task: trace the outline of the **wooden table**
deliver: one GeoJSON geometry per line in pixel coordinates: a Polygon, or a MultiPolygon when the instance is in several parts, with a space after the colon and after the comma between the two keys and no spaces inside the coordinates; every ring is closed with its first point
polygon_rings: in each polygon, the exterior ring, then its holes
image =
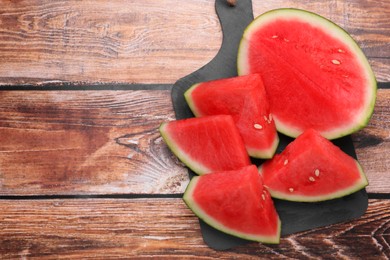
{"type": "MultiPolygon", "coordinates": [[[[222,40],[221,28],[214,7],[214,1],[164,0],[94,1],[50,1],[36,0],[32,1],[0,1],[0,258],[74,258],[149,258],[153,256],[166,259],[197,257],[205,259],[220,258],[288,258],[309,259],[320,257],[329,258],[380,259],[390,257],[390,90],[387,84],[379,84],[375,110],[368,127],[352,135],[358,158],[369,178],[369,205],[366,213],[361,218],[283,237],[280,244],[272,246],[252,243],[225,251],[215,251],[204,244],[197,219],[180,198],[188,182],[188,172],[169,151],[158,132],[159,123],[175,118],[169,93],[174,82],[209,62],[219,50],[222,40]]],[[[379,82],[390,82],[390,2],[386,0],[294,1],[256,1],[252,4],[255,16],[273,8],[284,7],[298,7],[318,13],[332,20],[347,30],[359,44],[367,56],[379,82]]]]}

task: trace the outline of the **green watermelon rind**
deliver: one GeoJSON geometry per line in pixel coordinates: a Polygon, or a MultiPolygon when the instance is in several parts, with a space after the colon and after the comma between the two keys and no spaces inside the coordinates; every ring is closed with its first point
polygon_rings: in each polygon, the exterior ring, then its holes
{"type": "Polygon", "coordinates": [[[279,139],[278,135],[276,135],[276,139],[275,137],[273,144],[272,142],[272,146],[265,151],[260,151],[256,149],[253,149],[249,147],[247,147],[248,154],[252,157],[256,158],[267,159],[271,159],[274,155],[275,154],[280,140],[279,139]]]}
{"type": "MultiPolygon", "coordinates": [[[[359,162],[355,160],[360,176],[360,177],[355,184],[347,188],[342,189],[325,195],[318,196],[308,195],[309,196],[301,195],[296,195],[288,191],[289,187],[285,187],[285,192],[278,191],[273,189],[269,187],[266,187],[269,192],[273,198],[290,201],[297,202],[321,202],[334,199],[338,199],[354,193],[364,188],[368,185],[368,181],[364,172],[359,162]]],[[[258,168],[260,176],[262,173],[262,167],[261,164],[258,168]]]]}
{"type": "Polygon", "coordinates": [[[193,211],[196,216],[212,227],[224,233],[240,238],[247,240],[253,241],[270,244],[278,244],[280,241],[281,226],[281,222],[278,217],[278,225],[277,232],[274,236],[270,236],[251,234],[246,233],[235,230],[227,227],[222,224],[216,219],[204,212],[201,207],[199,207],[197,203],[192,200],[192,195],[197,185],[198,179],[199,181],[200,176],[194,176],[191,180],[186,189],[183,196],[183,199],[186,205],[193,211]]]}
{"type": "Polygon", "coordinates": [[[196,117],[197,117],[201,116],[191,97],[191,93],[195,90],[197,86],[201,84],[202,83],[195,83],[197,84],[193,84],[184,94],[185,99],[190,109],[194,115],[196,117]]]}
{"type": "MultiPolygon", "coordinates": [[[[276,133],[276,139],[275,137],[273,144],[272,142],[272,146],[265,150],[261,150],[254,148],[249,147],[245,144],[246,148],[248,155],[254,158],[269,159],[273,157],[276,152],[279,142],[279,137],[276,133]]],[[[201,114],[198,110],[191,97],[191,94],[196,88],[200,83],[196,83],[191,86],[184,94],[185,99],[190,109],[196,118],[201,116],[201,114]]]]}
{"type": "MultiPolygon", "coordinates": [[[[376,99],[377,81],[370,65],[365,55],[357,43],[349,34],[349,33],[339,26],[331,21],[315,13],[304,10],[292,8],[281,8],[268,11],[259,16],[251,22],[245,30],[239,45],[237,61],[238,75],[244,75],[249,73],[247,58],[248,40],[253,32],[256,30],[257,26],[276,16],[287,17],[289,16],[302,18],[303,17],[310,21],[315,23],[328,32],[331,32],[333,36],[345,43],[355,54],[362,65],[367,75],[368,84],[367,101],[363,111],[356,119],[355,121],[347,125],[328,131],[321,132],[322,135],[328,139],[334,139],[342,137],[358,131],[365,127],[368,123],[373,113],[376,99]]],[[[291,137],[296,137],[303,132],[303,130],[284,124],[274,115],[276,127],[279,132],[291,137]]]]}
{"type": "Polygon", "coordinates": [[[173,138],[168,134],[170,133],[166,130],[166,126],[169,124],[166,122],[164,122],[160,125],[159,130],[161,135],[166,143],[170,149],[179,159],[182,163],[183,163],[194,172],[198,174],[198,175],[202,175],[206,173],[211,172],[211,170],[202,164],[194,160],[185,152],[181,149],[179,144],[173,140],[173,138]]]}

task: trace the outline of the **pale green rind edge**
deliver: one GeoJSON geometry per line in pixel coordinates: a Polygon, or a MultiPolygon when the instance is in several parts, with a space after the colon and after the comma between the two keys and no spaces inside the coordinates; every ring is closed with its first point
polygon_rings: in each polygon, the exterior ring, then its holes
{"type": "MultiPolygon", "coordinates": [[[[278,199],[296,202],[320,202],[343,197],[349,195],[362,189],[368,185],[368,181],[364,172],[359,162],[355,160],[358,169],[360,174],[359,180],[352,186],[346,189],[344,189],[328,194],[329,195],[315,196],[294,195],[289,192],[284,193],[279,191],[276,191],[269,187],[267,188],[272,197],[278,199]]],[[[258,169],[260,174],[262,174],[262,165],[258,169]]]]}
{"type": "Polygon", "coordinates": [[[202,116],[201,115],[198,110],[197,110],[192,98],[191,94],[194,89],[202,83],[194,83],[189,89],[185,91],[184,96],[187,103],[190,109],[195,116],[196,117],[202,116]]]}
{"type": "MultiPolygon", "coordinates": [[[[367,79],[369,83],[369,90],[367,94],[369,96],[365,111],[366,112],[360,115],[355,122],[348,127],[345,127],[327,132],[322,132],[321,134],[328,139],[334,139],[342,137],[358,131],[365,127],[368,123],[373,113],[376,100],[377,82],[371,67],[365,55],[355,40],[344,29],[333,22],[317,14],[304,10],[292,8],[281,8],[277,9],[271,10],[262,14],[252,21],[244,31],[238,50],[237,63],[237,67],[238,75],[244,75],[249,73],[248,70],[247,57],[248,39],[251,33],[256,29],[256,25],[260,24],[263,20],[275,14],[279,15],[281,14],[294,13],[298,16],[305,16],[310,18],[314,21],[316,21],[323,26],[328,28],[331,32],[340,34],[338,38],[340,40],[346,44],[354,50],[359,60],[367,73],[367,79]]],[[[296,137],[303,132],[302,130],[282,124],[275,116],[275,122],[277,129],[279,132],[291,137],[296,137]]]]}
{"type": "Polygon", "coordinates": [[[250,156],[254,158],[263,159],[271,159],[274,155],[278,146],[279,142],[279,137],[277,133],[276,132],[276,137],[274,140],[274,141],[271,146],[267,149],[261,149],[263,150],[256,149],[252,149],[247,147],[247,151],[249,155],[250,156]]]}
{"type": "Polygon", "coordinates": [[[161,135],[164,140],[170,149],[179,159],[182,162],[193,171],[198,175],[202,175],[211,172],[211,170],[206,167],[198,162],[195,161],[189,157],[171,137],[168,132],[165,128],[170,123],[164,122],[160,125],[159,130],[161,135]]]}
{"type": "Polygon", "coordinates": [[[195,189],[200,176],[195,176],[191,180],[186,189],[183,196],[183,199],[186,205],[192,210],[195,215],[201,219],[206,223],[216,229],[224,233],[237,237],[244,239],[263,243],[272,244],[277,244],[280,242],[281,226],[281,222],[278,217],[278,233],[274,236],[269,236],[249,234],[237,231],[227,227],[222,224],[217,220],[210,216],[206,213],[199,207],[197,203],[192,200],[192,195],[195,189]]]}

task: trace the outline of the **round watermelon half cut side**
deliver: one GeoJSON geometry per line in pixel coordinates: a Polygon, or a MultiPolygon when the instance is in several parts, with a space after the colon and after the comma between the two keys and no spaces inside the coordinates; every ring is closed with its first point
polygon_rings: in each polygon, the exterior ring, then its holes
{"type": "Polygon", "coordinates": [[[159,129],[163,138],[171,150],[182,162],[196,173],[200,175],[216,171],[229,170],[237,169],[250,164],[250,160],[245,148],[242,138],[230,115],[217,115],[198,118],[191,118],[166,122],[162,123],[159,129]]]}
{"type": "Polygon", "coordinates": [[[345,153],[337,146],[327,139],[323,137],[315,130],[309,129],[299,136],[286,147],[283,151],[264,163],[259,168],[259,172],[263,176],[264,184],[268,189],[273,197],[290,201],[307,202],[312,202],[323,201],[342,197],[353,193],[367,186],[368,182],[364,173],[358,162],[353,158],[345,153]]]}
{"type": "Polygon", "coordinates": [[[261,73],[268,95],[271,109],[278,131],[292,137],[296,137],[307,129],[315,129],[328,139],[338,138],[352,133],[366,126],[373,111],[376,95],[376,80],[373,72],[363,52],[349,34],[337,25],[323,17],[307,11],[296,9],[277,9],[265,13],[257,17],[246,29],[241,40],[238,53],[238,75],[261,73]]]}
{"type": "Polygon", "coordinates": [[[264,187],[256,166],[251,165],[237,170],[218,172],[192,178],[184,194],[183,199],[190,209],[201,219],[208,224],[216,229],[228,234],[245,239],[266,243],[279,243],[281,228],[281,223],[271,197],[267,190],[264,187]]]}
{"type": "Polygon", "coordinates": [[[267,159],[273,157],[279,142],[279,140],[274,121],[270,112],[268,98],[260,75],[256,74],[227,78],[198,83],[194,85],[185,92],[185,97],[188,104],[195,116],[199,117],[211,115],[226,114],[232,116],[239,131],[242,137],[248,153],[251,157],[267,159]]]}

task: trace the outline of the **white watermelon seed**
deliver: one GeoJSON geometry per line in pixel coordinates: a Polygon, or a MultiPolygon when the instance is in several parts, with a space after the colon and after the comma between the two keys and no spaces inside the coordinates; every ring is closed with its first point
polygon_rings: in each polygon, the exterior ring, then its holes
{"type": "Polygon", "coordinates": [[[288,163],[288,159],[287,159],[284,161],[284,165],[287,165],[288,163]]]}
{"type": "Polygon", "coordinates": [[[278,35],[274,35],[270,38],[274,38],[272,39],[278,38],[278,35]]]}
{"type": "Polygon", "coordinates": [[[289,188],[289,190],[291,193],[295,190],[293,188],[289,188]]]}
{"type": "Polygon", "coordinates": [[[314,172],[317,177],[321,174],[320,173],[319,169],[316,169],[315,172],[314,172]]]}
{"type": "Polygon", "coordinates": [[[265,200],[266,200],[266,198],[264,194],[262,194],[262,199],[265,200]]]}
{"type": "Polygon", "coordinates": [[[336,65],[338,65],[342,63],[338,60],[334,59],[333,61],[332,59],[332,63],[336,65]]]}
{"type": "Polygon", "coordinates": [[[338,49],[339,54],[340,53],[344,53],[345,51],[341,49],[338,49]]]}
{"type": "Polygon", "coordinates": [[[309,181],[314,182],[315,181],[314,177],[309,177],[309,181]]]}
{"type": "Polygon", "coordinates": [[[262,125],[255,123],[254,126],[255,129],[262,129],[263,128],[262,125]]]}
{"type": "Polygon", "coordinates": [[[272,119],[272,117],[270,113],[268,118],[265,114],[264,116],[264,120],[269,124],[271,123],[272,119]]]}

